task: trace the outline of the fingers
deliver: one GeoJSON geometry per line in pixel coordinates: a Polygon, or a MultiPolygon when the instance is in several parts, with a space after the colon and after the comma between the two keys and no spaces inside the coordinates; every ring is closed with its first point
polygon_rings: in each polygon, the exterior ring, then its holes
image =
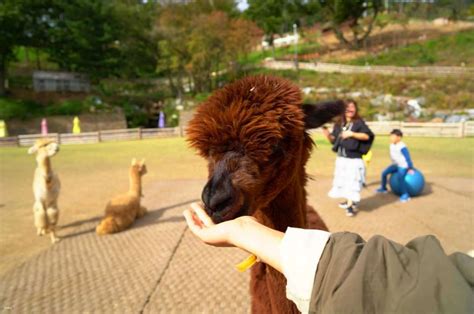
{"type": "Polygon", "coordinates": [[[202,224],[192,211],[191,211],[188,209],[183,212],[183,214],[184,216],[188,226],[193,233],[199,236],[199,235],[201,232],[202,228],[202,224]]]}
{"type": "Polygon", "coordinates": [[[188,226],[192,233],[204,242],[211,245],[216,246],[227,246],[231,245],[229,241],[228,235],[229,231],[229,224],[224,223],[219,225],[214,224],[210,218],[199,204],[194,203],[191,205],[191,209],[186,209],[183,213],[188,226]]]}
{"type": "Polygon", "coordinates": [[[203,223],[207,227],[215,225],[211,218],[209,216],[205,211],[201,205],[197,203],[193,203],[192,202],[191,207],[199,218],[203,223]]]}

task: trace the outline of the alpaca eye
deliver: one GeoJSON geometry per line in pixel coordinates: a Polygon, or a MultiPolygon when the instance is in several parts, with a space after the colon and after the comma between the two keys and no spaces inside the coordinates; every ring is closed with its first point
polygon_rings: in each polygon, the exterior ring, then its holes
{"type": "Polygon", "coordinates": [[[280,144],[276,144],[278,145],[274,145],[272,149],[272,153],[271,154],[272,156],[280,154],[282,152],[282,148],[280,144]]]}

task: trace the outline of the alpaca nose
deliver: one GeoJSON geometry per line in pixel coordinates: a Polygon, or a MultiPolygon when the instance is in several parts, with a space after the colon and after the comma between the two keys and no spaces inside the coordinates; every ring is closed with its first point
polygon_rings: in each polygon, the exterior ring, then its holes
{"type": "Polygon", "coordinates": [[[213,177],[208,181],[203,190],[202,195],[202,200],[207,208],[214,212],[219,212],[223,210],[232,204],[233,196],[233,188],[231,180],[228,175],[224,175],[219,177],[213,177]]]}

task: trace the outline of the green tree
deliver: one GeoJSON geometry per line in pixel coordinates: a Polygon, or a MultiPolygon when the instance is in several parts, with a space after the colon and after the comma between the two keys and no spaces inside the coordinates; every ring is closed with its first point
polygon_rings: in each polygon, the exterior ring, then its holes
{"type": "Polygon", "coordinates": [[[189,86],[192,79],[186,67],[191,58],[187,44],[192,28],[192,22],[193,14],[187,5],[172,4],[165,7],[160,10],[159,16],[156,22],[156,28],[158,32],[159,43],[158,43],[161,56],[158,62],[158,74],[167,77],[172,93],[176,96],[183,94],[186,79],[189,86]]]}
{"type": "Polygon", "coordinates": [[[62,12],[61,5],[59,0],[44,0],[40,1],[32,0],[20,0],[16,2],[19,4],[23,25],[23,38],[21,45],[25,47],[25,51],[34,50],[36,54],[36,65],[37,69],[41,69],[41,65],[39,57],[39,52],[47,48],[50,44],[49,35],[52,29],[56,28],[62,12]]]}
{"type": "Polygon", "coordinates": [[[262,29],[269,44],[273,48],[273,42],[275,35],[291,30],[293,23],[297,22],[300,11],[299,9],[303,7],[298,1],[278,0],[248,0],[248,7],[244,14],[247,18],[252,20],[262,29]]]}
{"type": "Polygon", "coordinates": [[[331,28],[340,42],[350,48],[357,49],[361,48],[365,41],[372,31],[374,23],[378,14],[383,8],[383,0],[319,0],[322,9],[331,26],[331,28]],[[349,37],[343,32],[343,26],[349,26],[352,32],[352,39],[347,38],[349,37]]]}
{"type": "Polygon", "coordinates": [[[8,64],[14,57],[14,47],[23,41],[23,26],[22,17],[18,3],[14,0],[4,0],[0,2],[0,96],[5,95],[5,87],[7,76],[7,70],[8,64]]]}
{"type": "Polygon", "coordinates": [[[251,50],[255,46],[258,29],[253,22],[237,17],[232,10],[225,10],[231,13],[218,10],[213,10],[209,3],[216,5],[217,2],[203,1],[204,5],[198,1],[186,4],[173,4],[165,6],[161,9],[156,25],[159,35],[160,60],[158,62],[158,71],[160,75],[166,76],[174,95],[179,96],[190,90],[196,93],[209,91],[218,86],[220,74],[229,73],[232,77],[238,70],[237,60],[251,50]]]}
{"type": "Polygon", "coordinates": [[[157,45],[153,30],[155,7],[154,3],[144,4],[122,0],[107,1],[103,0],[76,0],[71,2],[54,0],[37,1],[31,0],[22,0],[22,14],[25,20],[25,32],[26,38],[22,45],[39,49],[44,49],[48,54],[50,60],[58,64],[60,69],[87,73],[93,81],[112,76],[135,77],[148,73],[154,73],[158,56],[157,45]]]}
{"type": "Polygon", "coordinates": [[[63,2],[62,7],[63,13],[56,25],[49,34],[50,45],[47,49],[51,60],[59,64],[60,68],[75,71],[87,73],[94,80],[113,75],[118,75],[120,64],[120,52],[119,48],[120,30],[120,23],[117,17],[114,13],[114,4],[110,2],[89,0],[77,0],[73,2],[63,2]]]}

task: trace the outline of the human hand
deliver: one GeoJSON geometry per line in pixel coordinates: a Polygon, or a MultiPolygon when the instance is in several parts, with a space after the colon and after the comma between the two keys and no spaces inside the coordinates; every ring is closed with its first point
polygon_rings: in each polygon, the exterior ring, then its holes
{"type": "Polygon", "coordinates": [[[411,175],[415,173],[414,169],[409,169],[408,171],[408,175],[409,174],[411,175]]]}
{"type": "Polygon", "coordinates": [[[346,139],[351,137],[353,136],[353,132],[351,131],[343,131],[341,134],[342,139],[346,139]]]}
{"type": "Polygon", "coordinates": [[[325,127],[323,127],[322,130],[322,132],[325,137],[329,137],[330,133],[328,129],[325,127]]]}
{"type": "Polygon", "coordinates": [[[197,237],[207,244],[221,247],[232,246],[240,248],[256,256],[263,262],[282,272],[280,256],[280,246],[284,233],[267,227],[259,223],[254,217],[248,216],[242,216],[235,219],[216,224],[211,219],[200,204],[192,203],[190,209],[185,210],[183,214],[190,229],[197,237]]]}
{"type": "Polygon", "coordinates": [[[250,216],[242,216],[235,219],[216,224],[212,220],[199,203],[191,203],[191,209],[184,210],[183,214],[190,229],[197,237],[207,244],[221,247],[236,246],[236,239],[235,235],[239,235],[248,223],[257,223],[256,219],[250,216]]]}

